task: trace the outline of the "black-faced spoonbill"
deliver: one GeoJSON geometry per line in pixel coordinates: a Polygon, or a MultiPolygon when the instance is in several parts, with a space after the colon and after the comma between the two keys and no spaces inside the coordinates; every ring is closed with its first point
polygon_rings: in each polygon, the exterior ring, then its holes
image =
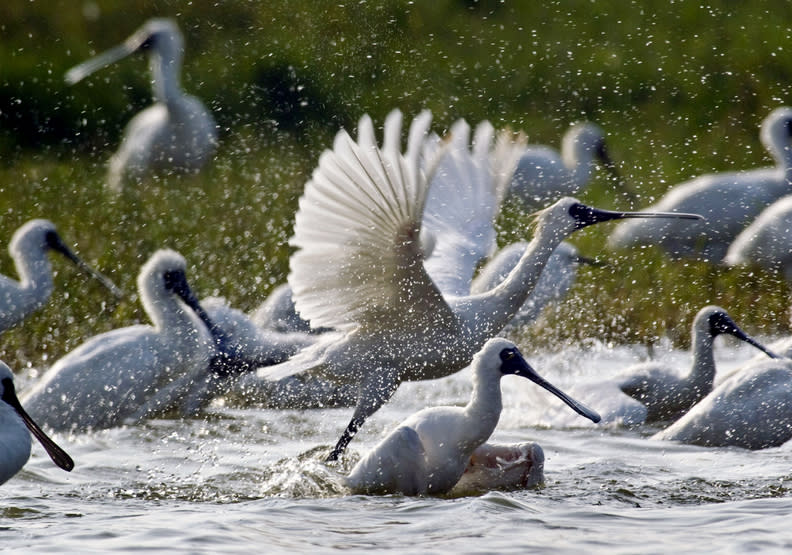
{"type": "MultiPolygon", "coordinates": [[[[692,365],[685,376],[679,370],[661,361],[651,361],[631,366],[612,379],[602,381],[578,382],[569,389],[572,394],[589,403],[596,403],[602,416],[602,423],[623,426],[635,426],[647,423],[670,422],[680,417],[709,393],[713,388],[716,372],[713,348],[715,338],[725,333],[753,346],[772,358],[778,358],[776,354],[746,334],[739,327],[723,308],[711,304],[701,309],[694,318],[691,331],[692,365]]],[[[560,407],[555,413],[550,413],[546,423],[555,426],[576,425],[560,407]]]]}
{"type": "MultiPolygon", "coordinates": [[[[510,375],[520,376],[531,380],[560,398],[577,413],[595,422],[599,421],[598,414],[577,402],[539,376],[528,364],[513,343],[501,338],[489,339],[480,352],[473,357],[472,370],[473,391],[469,403],[463,407],[433,407],[422,410],[409,417],[358,462],[347,478],[347,484],[354,493],[377,494],[400,493],[408,495],[441,494],[451,491],[471,464],[471,458],[476,450],[478,459],[484,459],[488,450],[498,450],[497,446],[490,447],[485,444],[497,426],[502,408],[500,383],[503,376],[510,375]]],[[[543,480],[541,463],[537,471],[527,473],[532,479],[525,484],[525,471],[519,479],[524,486],[535,485],[543,480]]],[[[533,458],[543,460],[540,447],[533,457],[526,458],[523,465],[533,466],[533,458]]],[[[503,486],[496,476],[496,485],[503,486]]]]}
{"type": "Polygon", "coordinates": [[[655,439],[670,440],[705,446],[735,446],[750,449],[761,449],[780,445],[792,439],[792,362],[788,358],[764,362],[744,368],[720,384],[681,418],[665,429],[651,437],[655,439]]]}
{"type": "Polygon", "coordinates": [[[0,274],[0,333],[22,321],[33,312],[43,306],[52,294],[54,288],[51,267],[47,254],[50,250],[60,253],[82,270],[96,279],[117,296],[121,297],[121,292],[108,278],[94,270],[78,257],[66,246],[52,222],[41,219],[34,219],[21,226],[14,234],[9,245],[9,253],[14,262],[19,278],[19,282],[0,274]]]}
{"type": "Polygon", "coordinates": [[[648,210],[677,211],[692,211],[702,214],[707,220],[690,226],[680,226],[672,222],[624,222],[616,227],[607,242],[612,249],[644,245],[658,245],[674,256],[698,257],[714,262],[720,262],[734,239],[761,211],[778,199],[792,192],[792,109],[783,107],[776,109],[763,120],[759,139],[776,162],[774,167],[742,171],[702,175],[672,188],[648,210]]]}
{"type": "Polygon", "coordinates": [[[773,359],[778,356],[745,333],[721,307],[710,305],[701,309],[695,317],[692,326],[692,349],[693,359],[691,368],[687,376],[681,376],[675,371],[660,363],[650,362],[628,369],[618,385],[622,392],[646,406],[647,412],[646,422],[671,421],[677,419],[708,394],[713,388],[716,371],[713,350],[714,338],[722,334],[728,334],[757,348],[773,359]]]}
{"type": "MultiPolygon", "coordinates": [[[[260,374],[272,380],[307,371],[331,380],[358,384],[357,404],[352,419],[329,457],[336,460],[365,420],[388,400],[402,381],[432,379],[449,375],[468,365],[473,355],[510,321],[532,290],[548,258],[563,239],[576,230],[599,222],[632,217],[659,217],[700,218],[696,215],[614,212],[589,207],[572,198],[564,198],[539,214],[534,239],[508,277],[499,286],[478,295],[445,297],[426,272],[421,228],[429,181],[422,171],[421,152],[432,115],[424,111],[411,123],[405,155],[401,155],[399,141],[386,140],[382,149],[371,143],[358,144],[344,131],[337,133],[333,150],[324,151],[300,201],[291,244],[298,248],[290,260],[289,280],[298,312],[314,325],[334,329],[285,363],[261,369],[260,374]]],[[[385,137],[400,136],[401,118],[398,112],[386,121],[385,137]]],[[[242,375],[240,386],[256,388],[256,375],[242,375]]],[[[365,137],[374,137],[373,128],[359,133],[365,137]]]]}
{"type": "Polygon", "coordinates": [[[35,436],[47,452],[54,463],[59,467],[69,472],[74,468],[74,463],[70,456],[47,436],[23,408],[16,395],[14,384],[14,374],[5,363],[0,362],[0,485],[12,477],[25,465],[29,458],[31,450],[31,433],[35,436]]]}
{"type": "Polygon", "coordinates": [[[547,206],[564,196],[577,195],[586,187],[598,162],[610,173],[625,195],[633,202],[633,194],[624,184],[607,152],[604,131],[597,125],[590,122],[581,122],[571,126],[563,136],[561,152],[543,145],[527,145],[519,159],[510,184],[511,197],[517,201],[528,211],[534,211],[547,206]]]}
{"type": "Polygon", "coordinates": [[[56,362],[24,396],[23,402],[36,420],[53,429],[80,431],[113,427],[170,410],[179,410],[179,403],[190,395],[192,388],[204,388],[211,359],[217,355],[217,344],[210,330],[215,326],[205,315],[186,280],[186,260],[173,250],[162,249],[154,253],[140,270],[137,281],[141,302],[153,325],[138,325],[117,329],[91,338],[56,362]]]}
{"type": "Polygon", "coordinates": [[[149,173],[174,171],[197,172],[212,156],[218,144],[215,120],[200,100],[183,92],[180,86],[180,74],[184,49],[183,36],[172,19],[155,18],[149,20],[122,44],[74,67],[67,72],[66,81],[70,84],[76,83],[96,71],[137,51],[147,52],[149,57],[154,104],[137,114],[127,125],[120,147],[110,160],[107,186],[116,191],[121,189],[125,179],[139,180],[149,173]]]}
{"type": "Polygon", "coordinates": [[[754,264],[769,269],[782,271],[786,281],[792,281],[792,194],[778,200],[768,207],[747,227],[737,236],[730,246],[724,259],[724,263],[729,266],[748,265],[754,264]]]}

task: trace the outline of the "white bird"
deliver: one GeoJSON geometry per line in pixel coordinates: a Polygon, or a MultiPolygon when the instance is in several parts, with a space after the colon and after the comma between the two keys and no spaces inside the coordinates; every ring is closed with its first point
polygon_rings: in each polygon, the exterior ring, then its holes
{"type": "MultiPolygon", "coordinates": [[[[459,481],[466,469],[471,466],[471,458],[475,450],[479,449],[478,458],[487,458],[480,448],[489,438],[497,425],[502,408],[500,381],[504,375],[514,375],[527,378],[559,397],[577,413],[596,422],[600,419],[597,413],[575,401],[539,376],[528,364],[513,343],[500,337],[489,340],[472,360],[473,390],[469,403],[463,407],[434,407],[421,410],[405,420],[357,463],[347,478],[346,484],[354,493],[377,494],[400,493],[407,495],[440,494],[449,492],[459,481]]],[[[542,480],[541,472],[535,479],[542,480]]]]}
{"type": "Polygon", "coordinates": [[[510,184],[511,197],[517,200],[525,210],[534,211],[542,208],[565,196],[574,196],[584,189],[590,180],[597,161],[610,172],[623,191],[632,201],[633,193],[626,188],[607,152],[604,132],[598,125],[588,122],[573,124],[563,136],[561,152],[543,145],[527,145],[519,159],[510,184]]]}
{"type": "Polygon", "coordinates": [[[730,246],[724,259],[724,263],[730,266],[754,264],[769,269],[782,271],[786,281],[792,281],[792,194],[778,200],[762,211],[758,217],[736,237],[730,246]]]}
{"type": "Polygon", "coordinates": [[[792,362],[788,359],[778,359],[747,367],[720,384],[681,418],[665,429],[651,437],[655,439],[670,440],[705,446],[736,446],[754,450],[781,445],[792,438],[792,362]]]}
{"type": "Polygon", "coordinates": [[[49,251],[59,252],[83,271],[95,278],[117,296],[121,297],[121,292],[109,279],[95,271],[79,258],[66,246],[52,222],[41,219],[34,219],[21,226],[14,234],[9,245],[9,253],[15,264],[19,281],[0,275],[0,333],[22,321],[45,304],[53,292],[54,287],[51,266],[47,255],[49,251]]]}
{"type": "Polygon", "coordinates": [[[773,359],[778,356],[745,333],[721,307],[710,305],[701,309],[695,317],[692,326],[692,351],[693,359],[691,368],[687,376],[680,376],[675,370],[656,362],[649,362],[634,367],[626,371],[624,377],[620,380],[619,387],[625,394],[646,406],[647,412],[646,422],[669,421],[677,419],[710,392],[713,388],[716,371],[713,350],[714,338],[722,334],[728,334],[757,348],[773,359]]]}
{"type": "Polygon", "coordinates": [[[47,452],[55,464],[66,471],[72,471],[74,463],[70,456],[47,436],[23,408],[16,395],[14,383],[14,374],[5,363],[0,362],[0,484],[4,483],[16,474],[25,465],[29,458],[31,450],[31,432],[47,452]]]}
{"type": "Polygon", "coordinates": [[[154,104],[140,112],[128,123],[119,149],[109,161],[108,186],[118,192],[126,179],[140,180],[150,172],[168,172],[173,171],[196,172],[210,159],[218,145],[216,125],[212,116],[200,100],[183,92],[180,85],[180,75],[185,43],[176,23],[172,19],[155,18],[149,20],[123,43],[70,69],[66,75],[67,83],[74,84],[96,71],[138,51],[148,52],[152,79],[154,104]]]}
{"type": "Polygon", "coordinates": [[[644,245],[658,245],[674,256],[698,257],[715,262],[722,260],[735,237],[765,208],[778,199],[792,192],[792,109],[784,107],[776,109],[765,118],[761,127],[760,139],[775,161],[775,167],[703,175],[672,188],[655,204],[647,210],[678,211],[694,211],[703,215],[708,220],[689,226],[679,226],[671,222],[625,222],[616,227],[607,242],[612,249],[644,245]]]}
{"type": "MultiPolygon", "coordinates": [[[[444,296],[425,270],[421,223],[429,185],[421,166],[422,145],[432,116],[424,111],[412,123],[404,156],[400,151],[401,113],[395,110],[386,121],[384,146],[380,149],[373,141],[373,125],[368,117],[361,118],[360,144],[354,142],[344,130],[335,137],[334,150],[324,152],[299,204],[292,243],[298,250],[291,258],[289,279],[298,311],[314,325],[335,329],[288,361],[259,371],[266,379],[277,379],[303,372],[310,372],[335,382],[358,384],[357,404],[352,419],[329,458],[336,459],[366,419],[387,401],[402,381],[432,379],[449,375],[468,365],[473,355],[509,322],[530,293],[553,250],[569,233],[600,221],[633,217],[660,217],[665,215],[603,211],[586,206],[571,197],[562,199],[539,215],[534,239],[510,274],[499,286],[480,295],[444,296]]],[[[256,389],[256,375],[242,375],[242,387],[256,389]]],[[[693,215],[674,214],[670,217],[697,218],[693,215]]]]}
{"type": "Polygon", "coordinates": [[[206,316],[186,281],[186,260],[173,250],[162,249],[154,253],[141,269],[137,280],[141,303],[154,325],[137,325],[118,329],[95,336],[57,361],[25,395],[23,401],[28,410],[38,421],[55,430],[80,431],[113,427],[174,409],[180,409],[196,388],[202,393],[210,373],[210,362],[218,353],[216,341],[210,331],[215,326],[206,316]]]}
{"type": "MultiPolygon", "coordinates": [[[[597,262],[580,255],[575,247],[569,243],[563,242],[555,250],[547,262],[533,291],[508,325],[517,327],[527,325],[535,321],[548,304],[561,300],[573,286],[580,264],[588,264],[597,265],[597,262]]],[[[522,241],[511,244],[497,252],[493,258],[483,267],[472,283],[471,290],[473,294],[482,293],[495,287],[505,279],[528,247],[528,243],[522,241]]]]}
{"type": "MultiPolygon", "coordinates": [[[[575,384],[570,391],[586,402],[596,403],[602,415],[603,424],[631,426],[676,420],[713,390],[716,372],[713,348],[715,337],[724,334],[728,334],[753,346],[772,358],[778,358],[776,354],[746,334],[721,307],[710,305],[701,309],[694,318],[691,331],[692,363],[687,375],[681,375],[680,371],[661,361],[650,361],[627,368],[617,377],[609,380],[575,384]]],[[[569,419],[559,410],[559,417],[550,416],[549,422],[555,426],[569,424],[569,419]]]]}

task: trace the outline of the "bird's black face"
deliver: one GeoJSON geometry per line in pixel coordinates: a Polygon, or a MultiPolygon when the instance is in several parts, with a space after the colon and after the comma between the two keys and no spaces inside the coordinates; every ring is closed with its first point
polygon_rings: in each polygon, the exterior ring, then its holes
{"type": "Polygon", "coordinates": [[[780,358],[776,354],[771,351],[749,336],[742,330],[738,326],[728,315],[722,312],[715,312],[709,318],[709,327],[710,333],[713,338],[721,334],[729,334],[751,345],[760,350],[771,358],[780,358]]]}
{"type": "Polygon", "coordinates": [[[512,347],[502,349],[499,354],[501,362],[500,370],[503,375],[515,375],[527,378],[558,397],[577,413],[591,420],[596,423],[600,421],[600,416],[594,411],[584,405],[573,399],[541,377],[525,360],[517,348],[512,347]]]}
{"type": "Polygon", "coordinates": [[[722,312],[714,312],[709,318],[709,323],[710,333],[713,337],[724,333],[733,335],[741,339],[746,335],[742,331],[729,316],[722,312]]]}
{"type": "Polygon", "coordinates": [[[532,368],[527,363],[517,348],[506,348],[500,351],[501,367],[501,373],[505,375],[518,375],[530,378],[531,374],[538,376],[532,368]]]}

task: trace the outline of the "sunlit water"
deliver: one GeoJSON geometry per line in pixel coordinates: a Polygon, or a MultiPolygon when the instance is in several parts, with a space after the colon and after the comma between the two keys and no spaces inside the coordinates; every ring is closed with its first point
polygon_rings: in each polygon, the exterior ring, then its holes
{"type": "MultiPolygon", "coordinates": [[[[590,427],[559,429],[538,428],[548,395],[523,379],[504,378],[504,411],[494,441],[537,441],[546,454],[544,487],[453,498],[370,497],[349,495],[342,486],[342,473],[389,428],[423,406],[465,402],[470,392],[467,370],[444,380],[403,385],[391,402],[371,419],[350,446],[350,457],[339,466],[325,465],[321,460],[350,417],[350,409],[274,411],[216,406],[205,419],[152,421],[146,425],[75,436],[55,435],[78,463],[71,475],[54,468],[38,445],[26,469],[2,487],[2,548],[14,552],[78,553],[144,551],[193,552],[367,552],[374,550],[422,553],[591,553],[659,553],[779,551],[792,547],[792,463],[791,446],[752,452],[735,448],[710,449],[649,440],[652,429],[619,430],[590,427]]],[[[606,377],[646,355],[641,347],[611,349],[597,344],[560,353],[532,354],[527,357],[538,371],[562,387],[581,378],[606,377]]],[[[717,361],[721,370],[734,368],[755,354],[750,348],[718,342],[717,361]]],[[[687,354],[662,348],[655,354],[688,365],[687,354]]]]}

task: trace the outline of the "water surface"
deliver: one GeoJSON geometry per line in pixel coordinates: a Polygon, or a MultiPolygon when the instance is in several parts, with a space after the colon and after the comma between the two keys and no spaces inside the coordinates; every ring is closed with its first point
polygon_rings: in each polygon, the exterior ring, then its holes
{"type": "MultiPolygon", "coordinates": [[[[505,410],[493,440],[501,442],[536,441],[545,449],[545,486],[528,490],[485,493],[458,498],[376,497],[349,495],[340,478],[358,456],[405,416],[428,405],[466,403],[470,388],[467,370],[445,379],[403,385],[390,404],[372,418],[351,445],[349,459],[335,467],[321,462],[350,417],[350,409],[275,411],[217,405],[201,420],[154,420],[143,425],[80,435],[55,435],[78,464],[70,475],[54,467],[38,445],[26,469],[2,487],[2,549],[15,552],[245,552],[369,552],[374,550],[422,553],[606,553],[781,552],[792,547],[791,445],[755,452],[735,448],[711,449],[650,440],[653,428],[627,430],[587,426],[581,418],[581,428],[553,429],[541,425],[550,395],[524,380],[508,376],[502,383],[505,410]]],[[[647,355],[642,347],[618,348],[594,344],[557,353],[529,353],[527,357],[539,372],[564,388],[581,379],[604,378],[647,355]]],[[[750,348],[718,341],[716,358],[721,371],[735,368],[755,354],[750,348]]],[[[661,346],[656,355],[686,365],[688,354],[661,346]]]]}

